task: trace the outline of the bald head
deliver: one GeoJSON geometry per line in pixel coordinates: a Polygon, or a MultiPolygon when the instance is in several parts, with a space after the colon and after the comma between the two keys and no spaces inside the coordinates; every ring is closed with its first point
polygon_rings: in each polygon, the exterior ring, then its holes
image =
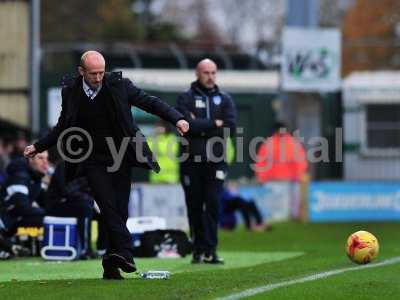
{"type": "Polygon", "coordinates": [[[105,71],[105,60],[101,53],[91,50],[86,52],[81,56],[80,65],[78,69],[79,73],[83,76],[86,83],[92,88],[96,89],[101,83],[103,79],[105,71]]]}
{"type": "Polygon", "coordinates": [[[214,88],[216,80],[217,66],[212,60],[207,58],[202,60],[197,64],[196,69],[196,76],[199,82],[205,87],[210,89],[214,88]]]}
{"type": "Polygon", "coordinates": [[[90,51],[86,51],[86,52],[82,54],[80,61],[80,66],[84,67],[83,68],[96,66],[94,67],[103,66],[105,67],[105,60],[101,53],[91,50],[90,51]]]}
{"type": "Polygon", "coordinates": [[[202,60],[197,64],[196,69],[197,73],[198,72],[204,69],[209,68],[213,68],[217,69],[215,62],[210,59],[207,58],[202,60]]]}

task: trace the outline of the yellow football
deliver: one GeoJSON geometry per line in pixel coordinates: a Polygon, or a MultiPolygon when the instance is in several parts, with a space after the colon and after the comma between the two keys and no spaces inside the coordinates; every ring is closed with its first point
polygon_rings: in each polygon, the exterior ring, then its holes
{"type": "Polygon", "coordinates": [[[366,231],[357,231],[349,236],[347,240],[346,249],[347,254],[350,259],[354,262],[360,264],[366,264],[370,262],[375,259],[378,255],[379,251],[379,244],[377,238],[372,234],[366,231]]]}

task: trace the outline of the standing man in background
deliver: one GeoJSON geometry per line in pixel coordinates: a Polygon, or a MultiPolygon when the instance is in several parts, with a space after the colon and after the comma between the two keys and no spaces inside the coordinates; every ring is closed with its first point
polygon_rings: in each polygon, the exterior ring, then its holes
{"type": "Polygon", "coordinates": [[[218,240],[217,236],[218,226],[219,203],[227,170],[226,156],[226,144],[215,141],[224,137],[224,132],[231,134],[235,133],[236,121],[236,109],[231,97],[220,90],[216,84],[217,66],[211,59],[204,59],[197,64],[196,71],[197,80],[191,84],[190,89],[178,97],[177,108],[189,122],[191,130],[187,136],[188,143],[181,145],[181,151],[183,155],[187,155],[188,159],[181,163],[181,181],[184,191],[188,214],[188,218],[193,244],[193,254],[192,263],[203,263],[219,264],[223,263],[223,259],[217,256],[217,248],[218,240]]]}
{"type": "Polygon", "coordinates": [[[158,116],[174,125],[181,134],[186,133],[189,129],[189,124],[180,113],[156,97],[148,95],[142,90],[134,85],[129,79],[123,78],[121,72],[105,73],[105,59],[98,51],[87,51],[82,55],[78,69],[80,76],[64,80],[62,92],[62,110],[57,124],[49,134],[32,145],[25,148],[24,156],[32,157],[58,143],[63,145],[58,150],[63,152],[65,162],[66,182],[83,175],[88,179],[88,183],[103,216],[108,243],[106,253],[103,257],[102,263],[104,271],[103,279],[123,279],[119,270],[130,273],[136,271],[136,266],[133,259],[133,250],[132,237],[126,226],[128,215],[128,205],[131,186],[131,167],[138,167],[150,169],[158,172],[160,168],[148,146],[144,137],[135,123],[131,111],[132,105],[158,116]],[[57,141],[61,137],[66,135],[67,129],[80,136],[78,145],[71,144],[70,137],[57,141]],[[90,155],[84,159],[75,156],[71,159],[65,159],[66,155],[70,156],[84,152],[90,155]],[[82,135],[82,131],[87,133],[86,139],[82,135]],[[112,148],[122,155],[116,155],[112,148]]]}

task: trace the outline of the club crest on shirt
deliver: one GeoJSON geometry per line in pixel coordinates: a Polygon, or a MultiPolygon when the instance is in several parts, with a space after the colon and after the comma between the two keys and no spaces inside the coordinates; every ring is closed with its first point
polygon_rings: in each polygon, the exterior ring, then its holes
{"type": "Polygon", "coordinates": [[[213,103],[216,105],[220,105],[221,101],[221,96],[217,95],[218,96],[213,96],[213,103]]]}
{"type": "Polygon", "coordinates": [[[205,108],[206,106],[205,102],[202,100],[196,100],[195,103],[195,107],[198,108],[205,108]]]}
{"type": "Polygon", "coordinates": [[[224,180],[226,176],[225,172],[222,170],[217,170],[216,173],[216,179],[224,180]]]}

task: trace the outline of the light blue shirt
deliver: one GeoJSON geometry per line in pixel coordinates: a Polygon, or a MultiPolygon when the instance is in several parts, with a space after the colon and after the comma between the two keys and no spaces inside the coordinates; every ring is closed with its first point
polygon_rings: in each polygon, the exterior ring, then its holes
{"type": "Polygon", "coordinates": [[[83,80],[83,89],[86,95],[92,100],[95,98],[100,91],[102,87],[102,84],[101,84],[94,90],[86,83],[84,79],[83,80]]]}

